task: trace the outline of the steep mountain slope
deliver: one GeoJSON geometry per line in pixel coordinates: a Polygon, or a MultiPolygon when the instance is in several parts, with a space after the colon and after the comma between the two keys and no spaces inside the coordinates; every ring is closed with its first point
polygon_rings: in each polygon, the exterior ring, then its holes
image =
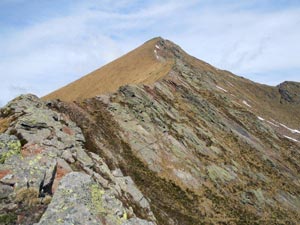
{"type": "MultiPolygon", "coordinates": [[[[299,82],[286,82],[275,87],[258,84],[214,67],[187,54],[172,42],[158,38],[146,43],[149,54],[145,54],[144,60],[158,65],[170,62],[168,69],[162,75],[146,84],[140,83],[122,86],[114,93],[101,95],[97,92],[94,97],[78,101],[78,95],[69,92],[68,101],[54,100],[44,102],[33,96],[24,96],[11,102],[2,109],[0,120],[2,135],[0,174],[1,188],[6,191],[1,203],[0,214],[4,211],[24,224],[31,224],[24,220],[24,216],[35,209],[36,215],[30,217],[32,221],[42,224],[53,224],[53,217],[56,224],[73,223],[84,224],[88,219],[99,224],[181,224],[297,224],[300,218],[300,123],[299,82]],[[19,193],[20,187],[26,188],[27,181],[31,181],[30,186],[38,189],[38,204],[20,202],[20,198],[15,198],[13,193],[19,193]],[[16,157],[20,154],[24,157],[20,162],[16,157]],[[19,165],[20,169],[13,168],[13,163],[19,165]],[[49,202],[43,204],[46,195],[49,202]],[[19,205],[19,209],[14,208],[12,204],[19,205]],[[88,188],[82,185],[87,182],[88,188]]],[[[64,98],[63,91],[69,88],[62,88],[57,96],[47,99],[64,98]]],[[[132,58],[132,64],[140,59],[132,58]]],[[[144,45],[137,49],[145,49],[144,45]]]]}
{"type": "Polygon", "coordinates": [[[164,60],[160,59],[157,53],[160,51],[159,47],[160,45],[159,38],[154,38],[143,45],[120,58],[95,71],[68,85],[44,97],[44,99],[53,99],[58,98],[67,101],[81,100],[101,94],[116,91],[120,86],[128,84],[149,84],[153,83],[167,74],[169,71],[173,62],[171,58],[164,57],[164,60]]]}

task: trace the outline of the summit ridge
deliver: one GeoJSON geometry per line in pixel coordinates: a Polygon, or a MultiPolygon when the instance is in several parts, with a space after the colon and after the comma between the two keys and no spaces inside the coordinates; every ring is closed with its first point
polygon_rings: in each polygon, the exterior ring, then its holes
{"type": "Polygon", "coordinates": [[[35,224],[39,225],[62,224],[87,224],[156,225],[237,224],[297,224],[300,219],[300,116],[299,97],[300,84],[296,82],[285,82],[275,87],[259,84],[220,69],[189,55],[176,44],[161,38],[154,38],[126,55],[80,79],[40,99],[33,95],[23,95],[13,100],[0,110],[0,221],[10,221],[5,224],[35,224]]]}

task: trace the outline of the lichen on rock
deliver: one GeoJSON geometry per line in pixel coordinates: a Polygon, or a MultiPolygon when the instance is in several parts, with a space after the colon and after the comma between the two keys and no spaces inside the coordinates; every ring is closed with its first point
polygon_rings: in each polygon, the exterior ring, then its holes
{"type": "Polygon", "coordinates": [[[20,155],[21,149],[21,142],[15,136],[6,134],[0,134],[0,163],[4,163],[6,159],[7,159],[12,156],[16,155],[20,155]]]}

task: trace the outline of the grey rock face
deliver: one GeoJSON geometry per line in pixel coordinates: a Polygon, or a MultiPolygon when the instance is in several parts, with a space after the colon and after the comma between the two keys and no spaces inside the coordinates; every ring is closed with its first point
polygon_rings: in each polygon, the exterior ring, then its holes
{"type": "Polygon", "coordinates": [[[155,221],[154,217],[149,205],[130,177],[124,177],[121,170],[117,179],[101,157],[93,153],[89,153],[84,147],[85,139],[80,128],[65,115],[52,110],[43,102],[34,95],[23,95],[12,101],[1,110],[1,116],[9,115],[15,118],[5,133],[0,134],[0,215],[9,213],[14,218],[18,218],[17,224],[31,224],[35,222],[40,225],[51,224],[104,224],[108,225],[121,224],[127,221],[129,216],[135,218],[135,213],[130,205],[130,201],[127,196],[133,196],[133,202],[142,202],[141,206],[149,211],[149,218],[155,221]],[[124,184],[123,179],[130,181],[127,188],[124,184]],[[73,169],[82,171],[73,173],[73,169]],[[42,216],[41,221],[37,221],[42,216]]]}
{"type": "Polygon", "coordinates": [[[279,85],[278,86],[279,93],[280,93],[283,100],[290,103],[295,103],[300,104],[300,83],[294,82],[284,82],[279,85]]]}
{"type": "Polygon", "coordinates": [[[83,173],[73,172],[67,175],[62,179],[58,188],[54,195],[52,200],[43,216],[38,224],[38,225],[63,224],[65,225],[70,224],[86,224],[97,225],[106,224],[110,225],[121,224],[142,224],[149,225],[154,223],[136,218],[131,219],[127,221],[127,213],[121,201],[120,201],[114,196],[109,193],[110,191],[105,190],[94,181],[90,176],[83,173]]]}
{"type": "Polygon", "coordinates": [[[13,192],[13,188],[11,186],[7,185],[0,184],[0,201],[4,199],[7,199],[12,192],[13,192]]]}
{"type": "MultiPolygon", "coordinates": [[[[92,185],[96,185],[88,175],[81,173],[72,172],[65,176],[61,181],[54,195],[52,200],[43,216],[38,224],[40,225],[61,224],[67,225],[72,224],[85,224],[87,223],[93,225],[100,224],[104,224],[92,213],[92,209],[96,206],[93,205],[92,196],[92,185]]],[[[98,186],[93,187],[98,190],[98,186]]]]}
{"type": "Polygon", "coordinates": [[[141,219],[135,218],[133,218],[121,224],[124,225],[154,225],[154,223],[152,222],[146,221],[141,219]]]}

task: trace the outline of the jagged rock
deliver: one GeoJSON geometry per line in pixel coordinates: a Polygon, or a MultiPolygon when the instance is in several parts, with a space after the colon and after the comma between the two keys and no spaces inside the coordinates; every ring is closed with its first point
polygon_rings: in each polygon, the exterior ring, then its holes
{"type": "Polygon", "coordinates": [[[53,194],[56,190],[58,186],[61,179],[67,174],[73,171],[69,164],[65,161],[63,159],[57,158],[56,163],[57,161],[56,169],[56,173],[52,184],[52,188],[51,190],[53,194]]]}
{"type": "Polygon", "coordinates": [[[72,154],[69,150],[65,150],[62,154],[61,157],[69,163],[74,163],[75,161],[75,160],[72,155],[72,154]]]}
{"type": "Polygon", "coordinates": [[[92,160],[84,150],[85,149],[80,148],[76,148],[74,157],[85,167],[92,167],[94,164],[92,160]]]}
{"type": "Polygon", "coordinates": [[[113,176],[118,177],[123,177],[124,176],[121,170],[119,168],[112,171],[113,176]]]}
{"type": "MultiPolygon", "coordinates": [[[[85,139],[79,127],[65,116],[48,108],[40,99],[32,95],[23,95],[11,102],[4,108],[12,110],[10,115],[16,116],[15,120],[4,134],[0,134],[0,150],[1,162],[0,167],[1,199],[7,199],[0,204],[0,215],[4,212],[10,212],[14,218],[18,218],[18,224],[33,224],[43,214],[42,220],[38,224],[68,224],[75,223],[86,224],[87,220],[91,224],[120,224],[127,220],[127,215],[136,216],[131,207],[125,208],[123,203],[118,198],[126,199],[121,190],[111,171],[102,158],[93,153],[88,153],[84,146],[85,139]],[[73,173],[73,168],[80,169],[86,173],[73,173]],[[61,204],[65,204],[63,212],[56,211],[61,204]],[[35,210],[31,217],[26,217],[28,210],[35,210]],[[73,195],[69,196],[64,190],[72,190],[73,195]],[[9,206],[17,206],[14,202],[22,206],[18,208],[9,206]],[[43,212],[50,202],[47,212],[43,212]],[[8,134],[13,132],[16,136],[8,134]],[[95,181],[99,182],[102,186],[98,185],[95,181]],[[54,218],[52,214],[57,214],[54,218]]],[[[156,220],[148,205],[150,218],[156,220]]],[[[138,192],[136,186],[131,181],[130,185],[138,192]]],[[[130,201],[125,203],[130,206],[130,201]]]]}
{"type": "MultiPolygon", "coordinates": [[[[6,133],[14,132],[20,139],[20,140],[13,136],[17,146],[9,152],[19,153],[20,157],[10,159],[6,159],[5,166],[12,169],[14,185],[19,188],[28,186],[37,188],[42,191],[46,188],[50,194],[56,173],[57,161],[61,162],[58,157],[62,154],[62,150],[69,148],[81,148],[82,144],[82,138],[80,138],[80,142],[77,142],[74,134],[79,133],[80,129],[71,122],[61,123],[59,114],[47,108],[45,104],[35,96],[31,95],[23,95],[9,103],[6,107],[11,109],[15,113],[18,118],[6,133]],[[70,128],[66,127],[65,123],[70,124],[70,128]],[[21,142],[26,143],[21,149],[21,142]],[[18,167],[13,166],[18,163],[18,167]],[[65,131],[69,128],[68,132],[65,131]]],[[[13,147],[9,141],[8,146],[13,147]]],[[[6,137],[8,134],[3,134],[1,135],[6,137]]],[[[83,136],[80,133],[78,137],[83,136]]]]}
{"type": "Polygon", "coordinates": [[[2,199],[7,199],[12,192],[13,194],[13,187],[12,187],[8,185],[4,185],[0,183],[0,201],[4,200],[2,199]]]}
{"type": "Polygon", "coordinates": [[[113,196],[108,193],[102,188],[94,182],[90,176],[83,173],[71,172],[62,179],[58,188],[54,195],[52,200],[46,211],[38,224],[41,225],[54,224],[106,224],[111,225],[120,224],[126,220],[126,211],[121,202],[113,196]]]}

